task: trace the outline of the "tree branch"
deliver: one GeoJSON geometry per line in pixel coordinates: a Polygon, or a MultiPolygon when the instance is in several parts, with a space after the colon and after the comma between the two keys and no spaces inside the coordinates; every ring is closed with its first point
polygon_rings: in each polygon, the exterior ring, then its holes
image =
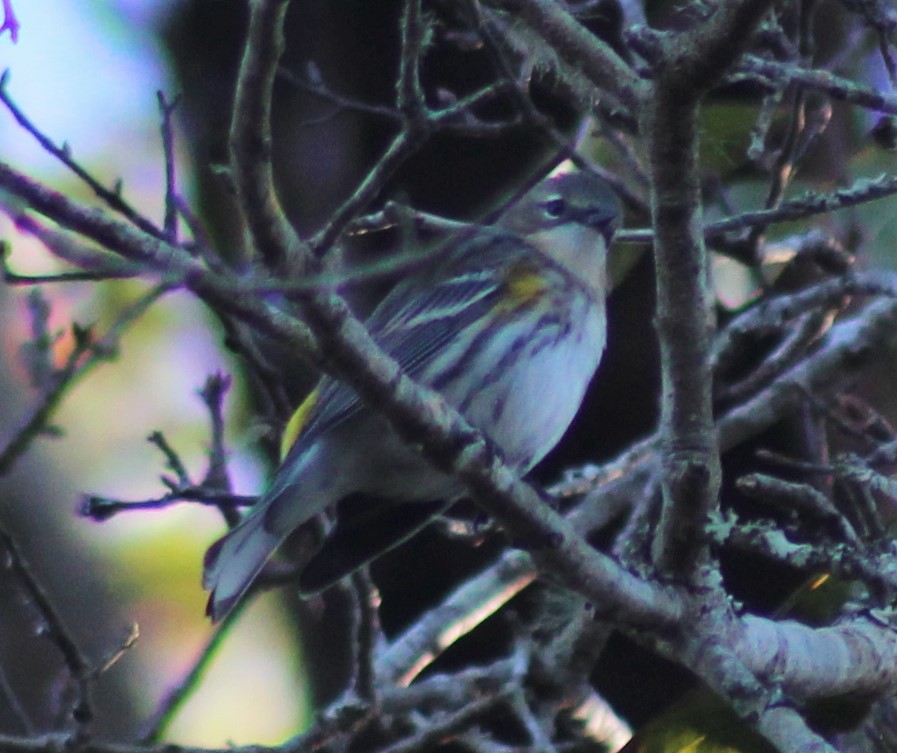
{"type": "Polygon", "coordinates": [[[237,81],[235,102],[229,141],[233,179],[254,247],[270,271],[276,274],[294,273],[310,262],[310,255],[301,253],[302,245],[298,236],[286,218],[275,190],[272,159],[271,116],[271,100],[280,57],[285,46],[282,27],[289,4],[288,0],[254,0],[250,4],[250,18],[247,39],[237,81]]]}
{"type": "Polygon", "coordinates": [[[698,167],[698,104],[701,97],[717,82],[744,47],[769,5],[769,0],[737,0],[718,5],[708,21],[698,25],[692,32],[661,40],[661,55],[654,65],[656,76],[650,95],[644,97],[640,122],[647,146],[651,177],[651,201],[657,265],[657,327],[660,341],[662,382],[661,429],[664,445],[664,503],[660,525],[654,543],[654,558],[663,570],[683,575],[703,560],[702,528],[709,510],[715,505],[721,478],[712,413],[709,344],[710,317],[713,300],[709,285],[709,268],[701,230],[703,224],[698,167]]]}
{"type": "Polygon", "coordinates": [[[599,89],[608,91],[633,112],[638,110],[643,92],[643,85],[635,71],[605,42],[591,33],[561,5],[550,0],[493,0],[496,6],[519,16],[534,33],[544,39],[547,44],[562,60],[583,74],[599,89]]]}

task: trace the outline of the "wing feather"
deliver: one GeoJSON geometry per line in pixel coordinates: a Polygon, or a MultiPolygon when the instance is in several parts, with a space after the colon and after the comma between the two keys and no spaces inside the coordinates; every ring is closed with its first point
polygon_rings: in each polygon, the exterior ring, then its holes
{"type": "MultiPolygon", "coordinates": [[[[372,337],[384,351],[393,357],[407,374],[415,378],[448,346],[459,331],[488,312],[500,298],[503,285],[483,262],[483,258],[502,250],[504,236],[495,235],[471,244],[467,252],[453,264],[449,274],[428,285],[418,283],[410,290],[411,283],[399,283],[374,311],[366,323],[372,337]]],[[[363,406],[357,394],[348,384],[325,376],[316,391],[316,401],[298,437],[286,455],[285,464],[302,453],[317,437],[354,415],[363,406]]]]}

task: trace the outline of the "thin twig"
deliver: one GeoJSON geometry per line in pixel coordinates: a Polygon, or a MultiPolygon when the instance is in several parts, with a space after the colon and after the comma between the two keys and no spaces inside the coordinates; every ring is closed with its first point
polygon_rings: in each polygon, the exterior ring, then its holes
{"type": "Polygon", "coordinates": [[[353,593],[354,610],[352,647],[353,687],[358,697],[375,708],[379,706],[377,679],[374,660],[379,645],[385,641],[380,625],[379,614],[380,593],[365,567],[351,575],[351,589],[353,593]]]}
{"type": "Polygon", "coordinates": [[[741,59],[732,76],[746,78],[758,83],[779,87],[789,83],[796,83],[808,89],[819,91],[835,99],[879,112],[897,114],[897,96],[889,92],[864,85],[822,69],[808,69],[792,63],[768,60],[757,56],[748,54],[741,59]]]}
{"type": "Polygon", "coordinates": [[[350,197],[332,214],[330,219],[311,241],[314,257],[320,258],[327,253],[347,226],[382,190],[386,181],[422,144],[429,130],[428,111],[419,82],[419,67],[423,52],[424,32],[418,6],[419,0],[406,0],[404,16],[415,22],[409,26],[403,23],[401,31],[400,75],[396,85],[397,100],[404,117],[402,128],[350,197]]]}
{"type": "MultiPolygon", "coordinates": [[[[277,73],[278,77],[292,85],[306,92],[329,102],[335,106],[335,113],[346,112],[359,112],[366,115],[379,117],[399,123],[404,116],[394,108],[386,106],[369,104],[341,95],[329,88],[321,78],[317,66],[310,62],[308,66],[311,75],[305,76],[280,66],[277,73]]],[[[302,125],[307,127],[310,123],[306,120],[302,125]]],[[[334,117],[332,113],[328,118],[334,117]]]]}
{"type": "Polygon", "coordinates": [[[534,33],[542,37],[551,49],[575,70],[580,71],[601,91],[609,92],[626,107],[633,111],[638,109],[643,91],[642,82],[634,70],[606,43],[587,29],[561,5],[549,0],[501,0],[497,5],[519,15],[534,33]]]}
{"type": "Polygon", "coordinates": [[[743,356],[742,349],[744,343],[754,338],[781,333],[795,320],[810,311],[838,309],[850,296],[874,296],[897,297],[897,280],[890,276],[868,273],[850,273],[795,292],[768,298],[747,309],[730,322],[716,337],[711,352],[711,363],[716,373],[724,373],[731,363],[743,356]]]}
{"type": "Polygon", "coordinates": [[[828,572],[848,580],[860,580],[872,589],[877,595],[893,595],[897,590],[897,572],[894,570],[894,551],[863,551],[851,545],[826,541],[820,544],[810,544],[791,541],[779,523],[767,522],[739,523],[736,518],[730,517],[721,523],[709,527],[708,533],[718,545],[728,546],[741,551],[750,551],[772,561],[784,563],[802,572],[813,573],[828,572]]]}
{"type": "Polygon", "coordinates": [[[37,611],[40,620],[39,634],[48,638],[58,650],[75,686],[76,698],[70,713],[76,728],[76,738],[83,741],[90,737],[90,726],[94,716],[92,696],[93,667],[77,645],[59,613],[46,592],[40,584],[12,538],[4,529],[0,526],[0,545],[7,553],[9,568],[18,581],[37,611]]]}
{"type": "Polygon", "coordinates": [[[456,737],[466,731],[481,717],[509,699],[516,690],[512,685],[501,689],[497,692],[486,697],[473,701],[454,713],[436,715],[425,724],[421,725],[421,729],[406,738],[381,749],[381,753],[411,753],[432,751],[436,745],[456,737]]]}
{"type": "Polygon", "coordinates": [[[714,396],[717,401],[734,402],[748,397],[770,382],[778,375],[795,363],[803,352],[807,350],[824,329],[824,324],[830,312],[817,310],[803,314],[785,334],[782,340],[770,354],[755,368],[747,375],[736,382],[723,385],[714,396]]]}
{"type": "Polygon", "coordinates": [[[30,718],[20,699],[2,666],[0,666],[0,697],[10,712],[21,728],[23,734],[33,737],[37,735],[37,730],[30,718]]]}
{"type": "Polygon", "coordinates": [[[221,373],[217,373],[208,377],[203,387],[199,393],[209,412],[211,440],[209,450],[209,466],[202,483],[207,486],[230,490],[230,482],[227,470],[226,453],[224,441],[224,432],[223,405],[224,399],[231,386],[231,376],[221,373]]]}
{"type": "MultiPolygon", "coordinates": [[[[472,138],[494,137],[504,135],[511,129],[522,124],[521,118],[513,118],[496,121],[485,121],[475,116],[474,111],[479,106],[495,100],[504,93],[505,87],[502,82],[492,83],[471,94],[457,99],[451,93],[443,92],[443,98],[449,100],[441,107],[429,110],[432,130],[461,134],[472,138]]],[[[335,110],[318,118],[302,121],[298,126],[306,128],[325,124],[343,112],[355,112],[391,120],[401,127],[407,116],[395,107],[368,104],[339,94],[331,90],[324,84],[310,81],[295,73],[281,68],[277,75],[292,84],[312,94],[331,102],[335,110]]]]}
{"type": "Polygon", "coordinates": [[[401,43],[400,65],[397,89],[397,108],[410,120],[424,116],[427,108],[424,94],[420,79],[420,68],[424,51],[424,45],[427,32],[427,26],[422,17],[421,0],[405,0],[403,13],[400,25],[402,38],[401,43]]]}
{"type": "Polygon", "coordinates": [[[167,692],[146,724],[138,741],[140,745],[153,745],[159,743],[173,720],[198,687],[221,645],[230,634],[232,628],[237,622],[249,600],[244,599],[224,618],[179,683],[167,692]]]}
{"type": "Polygon", "coordinates": [[[160,127],[165,159],[165,195],[164,232],[165,238],[171,243],[176,243],[178,235],[178,205],[175,172],[175,161],[172,116],[178,105],[179,97],[170,103],[160,89],[157,93],[157,98],[161,119],[160,127]]]}
{"type": "Polygon", "coordinates": [[[411,155],[421,144],[417,134],[404,129],[395,137],[372,169],[367,172],[364,178],[350,197],[332,213],[329,222],[310,240],[314,255],[319,258],[327,253],[348,225],[383,189],[387,180],[411,155]]]}
{"type": "Polygon", "coordinates": [[[9,285],[18,286],[38,286],[46,284],[83,282],[98,282],[116,279],[132,279],[140,273],[111,270],[96,272],[81,271],[42,275],[21,275],[12,271],[4,265],[2,275],[3,281],[9,285]]]}
{"type": "Polygon", "coordinates": [[[98,522],[103,522],[120,513],[127,512],[164,509],[170,506],[186,502],[221,508],[231,508],[250,507],[258,500],[255,496],[224,493],[213,488],[189,486],[171,491],[163,496],[139,500],[123,500],[97,495],[85,495],[78,504],[78,514],[98,522]]]}
{"type": "MultiPolygon", "coordinates": [[[[18,230],[33,235],[53,254],[64,261],[83,270],[82,274],[94,275],[99,279],[119,279],[132,278],[142,274],[146,271],[136,265],[104,252],[78,234],[63,228],[58,228],[38,220],[33,216],[22,214],[13,214],[12,218],[18,230]]],[[[4,273],[16,276],[8,267],[6,258],[3,259],[4,273]]],[[[74,278],[78,273],[70,273],[59,276],[74,278]]]]}
{"type": "Polygon", "coordinates": [[[18,34],[20,25],[14,13],[12,4],[12,0],[3,0],[2,5],[4,13],[3,22],[0,26],[0,38],[4,31],[8,31],[10,35],[10,39],[15,44],[18,40],[18,34]]]}
{"type": "Polygon", "coordinates": [[[504,552],[497,562],[450,593],[439,605],[427,612],[377,656],[375,673],[385,681],[407,686],[445,650],[504,605],[514,596],[535,580],[536,570],[531,556],[519,551],[504,552]]]}
{"type": "Polygon", "coordinates": [[[34,137],[44,150],[60,161],[88,185],[93,192],[114,211],[120,214],[143,231],[162,238],[163,232],[156,225],[140,214],[122,198],[119,184],[112,190],[108,189],[77,163],[72,156],[70,147],[66,144],[61,147],[57,146],[27,118],[7,92],[8,69],[0,77],[0,100],[23,129],[34,137]]]}
{"type": "Polygon", "coordinates": [[[169,286],[161,285],[155,287],[124,310],[102,338],[95,340],[85,338],[74,348],[64,364],[55,374],[51,385],[32,408],[20,427],[0,450],[0,476],[8,472],[12,465],[27,449],[35,438],[44,430],[63,397],[74,382],[82,377],[101,362],[108,360],[116,352],[121,336],[135,322],[160,298],[170,290],[169,286]]]}
{"type": "Polygon", "coordinates": [[[169,485],[184,487],[190,485],[189,475],[185,467],[178,454],[168,442],[164,435],[161,431],[156,430],[151,432],[147,437],[147,441],[156,446],[165,458],[167,467],[175,474],[176,480],[169,485]]]}
{"type": "MultiPolygon", "coordinates": [[[[828,193],[809,191],[794,199],[784,202],[777,209],[765,209],[749,211],[708,223],[704,227],[704,236],[707,241],[712,241],[731,231],[740,231],[756,226],[805,219],[889,197],[897,193],[897,177],[883,174],[876,178],[862,178],[855,181],[851,186],[828,193]]],[[[616,238],[619,242],[634,243],[653,243],[653,231],[646,229],[629,229],[618,232],[616,238]]]]}
{"type": "MultiPolygon", "coordinates": [[[[559,154],[551,161],[555,164],[567,158],[581,169],[592,169],[575,148],[575,137],[571,138],[560,132],[549,119],[535,107],[528,90],[529,76],[520,76],[509,57],[510,36],[500,34],[498,18],[495,13],[481,7],[480,32],[486,42],[499,76],[513,96],[518,107],[525,121],[535,132],[557,148],[559,154]]],[[[576,93],[571,89],[566,92],[570,99],[576,99],[576,93]]],[[[609,182],[617,188],[623,189],[612,177],[609,182]]],[[[514,48],[516,55],[526,55],[524,51],[514,48]]],[[[565,78],[559,77],[559,85],[565,86],[565,78]]],[[[620,194],[626,193],[624,188],[620,194]]],[[[606,179],[611,176],[603,175],[606,179]]]]}

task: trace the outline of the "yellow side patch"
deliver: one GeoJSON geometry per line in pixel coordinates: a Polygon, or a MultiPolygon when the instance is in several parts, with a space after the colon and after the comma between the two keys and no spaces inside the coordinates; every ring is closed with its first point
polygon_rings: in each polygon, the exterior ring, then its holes
{"type": "Polygon", "coordinates": [[[530,303],[540,295],[547,287],[544,277],[535,269],[528,265],[517,265],[509,274],[506,281],[507,289],[507,296],[501,304],[501,309],[512,310],[530,303]]]}
{"type": "Polygon", "coordinates": [[[294,412],[287,424],[281,438],[280,453],[281,461],[285,458],[292,446],[304,430],[306,424],[319,398],[319,388],[315,388],[307,397],[294,412]]]}

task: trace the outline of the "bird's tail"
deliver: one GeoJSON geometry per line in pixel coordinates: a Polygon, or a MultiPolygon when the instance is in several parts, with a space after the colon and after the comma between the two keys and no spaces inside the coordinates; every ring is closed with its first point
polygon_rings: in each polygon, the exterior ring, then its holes
{"type": "Polygon", "coordinates": [[[224,617],[243,596],[267,561],[286,536],[267,530],[265,525],[266,515],[261,511],[251,514],[236,527],[213,544],[206,553],[204,560],[203,587],[210,592],[206,613],[216,622],[224,617]]]}

